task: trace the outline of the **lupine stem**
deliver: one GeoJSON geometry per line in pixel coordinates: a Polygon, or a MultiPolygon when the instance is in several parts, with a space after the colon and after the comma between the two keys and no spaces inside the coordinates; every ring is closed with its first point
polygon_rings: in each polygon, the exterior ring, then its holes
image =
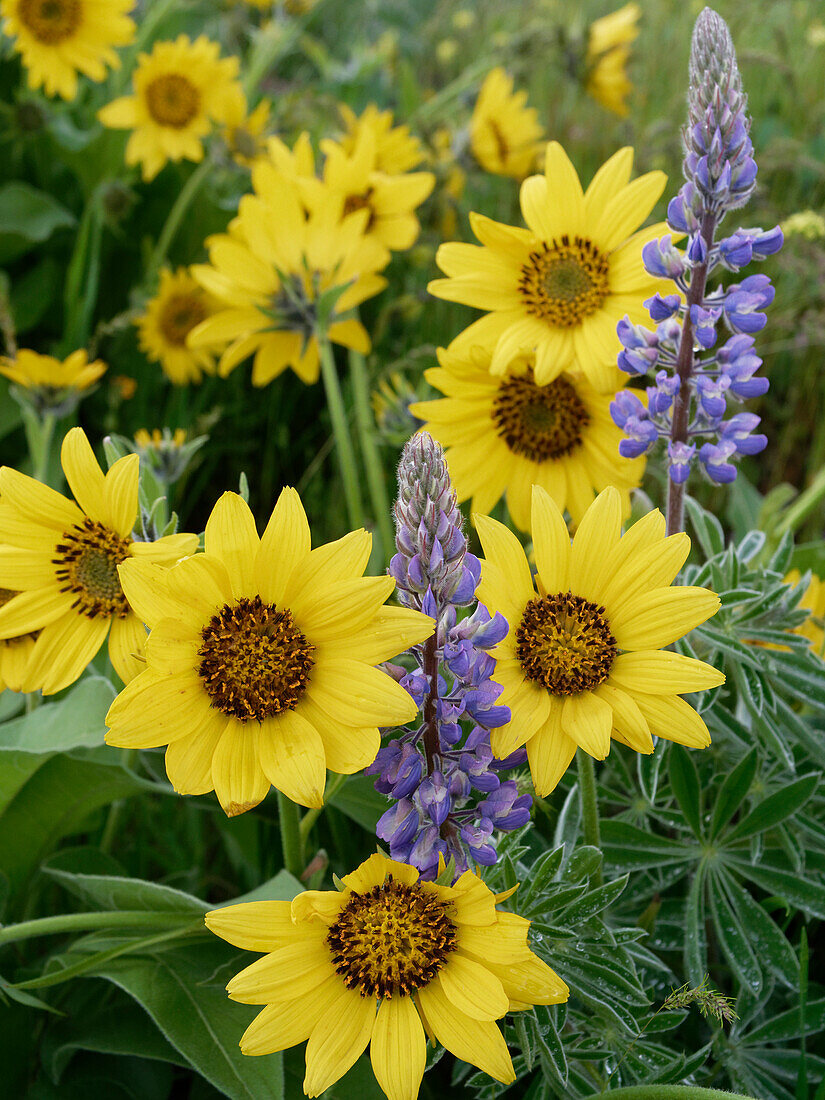
{"type": "Polygon", "coordinates": [[[304,869],[303,840],[301,829],[300,814],[297,805],[279,790],[277,794],[279,813],[279,823],[285,869],[298,879],[304,869]]]}
{"type": "Polygon", "coordinates": [[[336,368],[331,344],[324,334],[319,334],[320,362],[327,404],[329,409],[342,477],[350,527],[359,528],[364,527],[364,516],[355,455],[347,421],[345,408],[336,368]]]}
{"type": "Polygon", "coordinates": [[[624,1087],[606,1092],[594,1093],[585,1100],[601,1100],[605,1097],[611,1097],[615,1100],[756,1100],[748,1094],[735,1093],[717,1089],[695,1086],[673,1085],[642,1085],[624,1087]]]}
{"type": "MultiPolygon", "coordinates": [[[[579,791],[583,821],[583,827],[585,843],[601,850],[599,815],[594,763],[592,757],[579,747],[577,751],[577,764],[579,791]]],[[[601,867],[591,878],[595,885],[601,885],[602,879],[601,867]]]]}
{"type": "Polygon", "coordinates": [[[166,258],[169,249],[184,217],[206,179],[212,167],[210,160],[206,157],[199,166],[192,172],[179,192],[163,226],[147,266],[146,280],[150,282],[166,258]]]}
{"type": "Polygon", "coordinates": [[[428,775],[432,775],[435,769],[435,757],[440,750],[437,713],[438,691],[438,663],[437,637],[434,633],[423,645],[423,670],[428,682],[428,688],[423,707],[423,723],[422,728],[428,775]]]}
{"type": "Polygon", "coordinates": [[[380,535],[383,560],[387,561],[391,554],[394,536],[391,520],[391,508],[386,486],[383,467],[375,436],[375,424],[370,404],[369,381],[366,363],[363,355],[350,349],[349,360],[355,405],[356,419],[373,515],[380,535]]]}
{"type": "MultiPolygon", "coordinates": [[[[696,264],[692,271],[691,280],[686,297],[686,309],[677,359],[676,372],[680,380],[680,389],[674,401],[670,438],[672,442],[687,443],[692,392],[690,382],[694,368],[694,352],[693,329],[690,311],[692,305],[702,306],[708,274],[708,264],[696,264]]],[[[684,504],[685,482],[675,482],[671,477],[668,486],[667,513],[667,535],[684,531],[684,504]]],[[[709,251],[712,244],[717,221],[712,214],[705,214],[702,219],[700,233],[709,251]]]]}

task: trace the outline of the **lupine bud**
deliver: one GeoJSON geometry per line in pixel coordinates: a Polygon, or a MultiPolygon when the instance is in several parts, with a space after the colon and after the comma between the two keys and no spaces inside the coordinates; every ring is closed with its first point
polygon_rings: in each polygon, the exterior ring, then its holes
{"type": "Polygon", "coordinates": [[[680,295],[676,294],[672,294],[664,296],[657,292],[652,298],[647,299],[644,303],[652,319],[657,322],[661,322],[667,320],[679,311],[682,299],[680,295]]]}
{"type": "Polygon", "coordinates": [[[717,339],[716,324],[721,314],[721,309],[711,309],[707,310],[700,306],[694,304],[690,309],[690,315],[693,326],[693,333],[697,341],[703,348],[708,349],[714,345],[717,339]]]}
{"type": "Polygon", "coordinates": [[[680,442],[668,441],[669,473],[671,480],[677,483],[682,483],[687,480],[690,472],[690,464],[696,453],[696,446],[680,442]]]}
{"type": "Polygon", "coordinates": [[[684,275],[687,270],[684,256],[672,243],[672,236],[668,234],[659,239],[647,243],[642,250],[643,263],[648,273],[654,277],[676,279],[684,275]]]}

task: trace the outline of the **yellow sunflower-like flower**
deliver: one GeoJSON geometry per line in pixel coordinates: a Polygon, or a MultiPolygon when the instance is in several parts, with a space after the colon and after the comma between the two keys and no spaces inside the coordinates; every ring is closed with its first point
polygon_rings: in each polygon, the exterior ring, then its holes
{"type": "Polygon", "coordinates": [[[609,110],[622,117],[628,116],[627,98],[634,88],[627,75],[626,67],[630,57],[630,45],[639,34],[637,23],[641,15],[641,9],[635,1],[593,22],[588,29],[586,61],[587,70],[586,87],[589,94],[609,110]]]}
{"type": "Polygon", "coordinates": [[[197,550],[197,534],[170,535],[151,543],[134,541],[131,534],[138,515],[138,455],[124,456],[104,475],[81,428],[72,428],[63,440],[61,461],[75,503],[43,484],[6,466],[0,468],[0,585],[17,593],[0,608],[0,638],[8,639],[39,630],[25,672],[26,690],[41,689],[45,695],[54,693],[76,681],[108,636],[109,656],[118,675],[127,683],[142,667],[135,655],[141,653],[146,637],[143,625],[132,609],[118,580],[118,564],[135,557],[161,568],[197,550]]]}
{"type": "MultiPolygon", "coordinates": [[[[825,660],[825,580],[813,575],[799,606],[810,611],[810,616],[802,625],[796,628],[796,632],[810,639],[813,651],[825,660]]],[[[792,570],[784,579],[787,584],[797,585],[801,578],[801,573],[797,570],[792,570]]]]}
{"type": "Polygon", "coordinates": [[[271,105],[268,99],[262,99],[252,111],[248,113],[246,99],[243,94],[232,106],[225,126],[224,135],[228,150],[235,162],[249,168],[260,157],[266,155],[268,136],[267,131],[271,124],[271,105]]]}
{"type": "MultiPolygon", "coordinates": [[[[598,394],[582,375],[563,373],[542,387],[536,384],[532,356],[523,356],[514,361],[505,377],[489,374],[490,352],[478,350],[458,356],[449,349],[438,349],[439,368],[428,369],[425,378],[446,397],[412,404],[409,412],[426,422],[425,429],[447,449],[446,457],[459,502],[472,498],[472,512],[489,513],[504,493],[513,522],[525,532],[530,526],[532,486],[537,483],[547,491],[561,511],[566,508],[577,525],[597,494],[609,484],[621,491],[623,516],[630,515],[630,490],[640,485],[645,459],[623,459],[617,452],[622,435],[609,414],[610,395],[598,394]]],[[[625,384],[616,370],[616,390],[625,384]]]]}
{"type": "MultiPolygon", "coordinates": [[[[29,690],[25,680],[26,671],[34,644],[37,637],[37,632],[11,638],[0,640],[0,691],[8,689],[17,692],[29,690]]],[[[0,608],[8,603],[17,593],[7,589],[0,588],[0,608]]]]}
{"type": "Polygon", "coordinates": [[[659,511],[649,513],[621,536],[621,498],[616,488],[606,488],[586,511],[572,544],[560,510],[541,487],[533,488],[532,536],[537,572],[535,586],[521,543],[504,525],[485,516],[475,517],[485,557],[477,595],[492,614],[500,610],[511,626],[507,637],[496,649],[496,679],[503,687],[500,703],[511,708],[512,721],[491,733],[493,753],[503,758],[525,743],[536,792],[542,797],[554,789],[579,747],[598,760],[607,757],[612,737],[641,753],[653,752],[652,734],[697,748],[711,743],[704,721],[680,694],[718,687],[726,678],[709,664],[662,649],[716,613],[720,600],[715,593],[693,586],[669,587],[690,552],[690,539],[685,533],[665,537],[665,520],[659,511]]]}
{"type": "Polygon", "coordinates": [[[612,156],[599,170],[584,195],[575,170],[561,146],[553,141],[547,146],[545,174],[529,177],[521,186],[521,209],[529,228],[510,227],[471,213],[471,225],[482,246],[451,242],[440,247],[435,260],[448,277],[428,284],[433,295],[490,311],[463,331],[451,345],[462,353],[475,346],[494,347],[490,370],[501,375],[519,353],[536,352],[535,379],[542,386],[575,365],[600,392],[606,392],[614,386],[616,358],[620,347],[615,328],[625,314],[640,324],[648,317],[642,302],[663,285],[646,273],[641,260],[641,247],[667,230],[664,222],[634,233],[662,193],[667,176],[655,170],[630,182],[634,151],[628,146],[612,156]]]}
{"type": "Polygon", "coordinates": [[[60,406],[94,385],[106,371],[107,365],[99,359],[90,363],[85,349],[76,350],[63,360],[26,349],[19,349],[14,358],[0,357],[0,373],[14,383],[30,392],[36,404],[46,408],[60,406]]]}
{"type": "Polygon", "coordinates": [[[396,175],[408,172],[419,165],[424,158],[424,150],[418,138],[411,134],[408,125],[395,126],[392,112],[388,110],[381,111],[375,104],[369,104],[359,116],[347,104],[340,104],[339,109],[346,128],[346,133],[339,141],[346,155],[353,155],[358,145],[361,132],[365,129],[372,130],[375,149],[375,170],[390,175],[396,175]]]}
{"type": "Polygon", "coordinates": [[[147,303],[145,312],[137,321],[140,348],[151,362],[157,362],[170,380],[177,385],[200,382],[204,374],[215,374],[215,353],[208,347],[191,348],[187,344],[187,337],[194,328],[216,311],[217,305],[184,266],[174,271],[162,269],[157,294],[147,303]]]}
{"type": "Polygon", "coordinates": [[[427,1038],[507,1085],[516,1079],[509,1052],[496,1021],[509,1012],[566,1001],[570,992],[562,979],[529,948],[527,919],[495,908],[499,898],[474,874],[467,870],[451,888],[420,880],[418,870],[377,853],[343,879],[341,891],[306,891],[293,900],[240,903],[209,912],[205,919],[210,930],[237,947],[267,953],[233,978],[227,987],[230,997],[242,1003],[265,1006],[240,1039],[242,1053],[256,1055],[279,1051],[307,1040],[304,1093],[316,1098],[348,1071],[369,1044],[371,1063],[379,1085],[390,1100],[416,1100],[426,1064],[427,1038]]]}
{"type": "Polygon", "coordinates": [[[513,92],[513,79],[500,67],[492,70],[485,79],[476,102],[470,122],[470,145],[474,157],[485,170],[495,174],[522,179],[534,169],[544,130],[539,122],[536,109],[526,106],[527,91],[513,92]]]}
{"type": "Polygon", "coordinates": [[[126,146],[126,164],[140,165],[144,181],[152,180],[168,161],[188,160],[198,162],[203,159],[203,140],[216,124],[226,124],[242,110],[243,93],[237,79],[239,64],[237,57],[219,58],[219,44],[202,35],[193,41],[181,33],[175,41],[156,42],[150,55],[141,52],[133,78],[134,94],[118,98],[101,109],[97,117],[108,127],[133,131],[126,146]]]}
{"type": "Polygon", "coordinates": [[[78,71],[97,83],[105,79],[108,68],[119,68],[120,61],[114,47],[124,46],[133,40],[136,25],[127,13],[134,7],[134,0],[0,0],[0,15],[4,20],[3,32],[15,39],[14,48],[21,56],[30,89],[43,88],[47,95],[56,95],[71,101],[77,96],[78,71]]]}
{"type": "Polygon", "coordinates": [[[432,620],[412,610],[382,606],[395,586],[390,577],[362,578],[370,553],[371,536],[362,530],[310,551],[310,530],[297,492],[286,488],[281,494],[262,538],[248,507],[239,495],[225,492],[213,510],[205,531],[205,553],[182,562],[167,572],[137,561],[124,564],[120,578],[127,596],[151,630],[146,646],[146,669],[114,701],[107,717],[107,743],[132,747],[166,746],[166,771],[173,786],[180,794],[202,794],[214,789],[228,816],[242,813],[261,802],[272,785],[301,805],[322,806],[326,768],[349,775],[372,762],[380,744],[378,728],[411,720],[417,709],[409,695],[376,665],[432,634],[432,620]]]}
{"type": "Polygon", "coordinates": [[[342,316],[386,286],[386,280],[375,272],[386,264],[388,254],[375,238],[363,236],[368,214],[362,210],[342,218],[342,196],[319,187],[307,211],[300,178],[283,175],[272,163],[257,162],[251,175],[256,194],[243,196],[229,234],[215,236],[208,241],[210,265],[193,265],[192,274],[223,308],[197,326],[187,338],[191,349],[224,347],[218,370],[224,376],[254,353],[252,384],[263,387],[290,366],[305,383],[314,383],[319,378],[319,311],[323,298],[331,291],[335,300],[328,308],[324,324],[326,336],[332,341],[365,353],[371,348],[368,334],[359,320],[342,316]]]}

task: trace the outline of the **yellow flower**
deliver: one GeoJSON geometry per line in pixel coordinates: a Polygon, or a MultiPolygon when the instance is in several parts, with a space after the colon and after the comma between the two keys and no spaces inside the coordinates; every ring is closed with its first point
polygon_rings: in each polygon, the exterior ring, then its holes
{"type": "Polygon", "coordinates": [[[248,113],[246,99],[242,92],[240,99],[234,102],[226,123],[224,135],[227,146],[232,157],[238,164],[250,168],[256,159],[266,154],[268,137],[267,130],[271,122],[270,116],[271,104],[267,99],[262,99],[252,111],[248,113]]]}
{"type": "MultiPolygon", "coordinates": [[[[630,513],[630,490],[640,485],[645,459],[624,460],[617,452],[622,435],[609,414],[610,395],[599,395],[583,376],[564,373],[542,387],[535,383],[532,355],[516,359],[506,377],[489,374],[490,351],[456,355],[450,349],[437,351],[440,367],[426,371],[426,379],[446,397],[410,405],[411,413],[426,422],[425,429],[446,448],[448,465],[459,503],[472,497],[472,511],[488,514],[504,493],[512,520],[521,530],[529,530],[532,487],[536,483],[547,491],[561,511],[567,508],[575,525],[579,523],[596,494],[610,484],[621,491],[623,516],[630,513]]],[[[625,384],[616,370],[616,390],[625,384]]]]}
{"type": "Polygon", "coordinates": [[[341,891],[306,891],[292,900],[243,903],[211,911],[205,917],[209,929],[236,947],[267,953],[231,979],[227,987],[231,999],[264,1007],[239,1042],[244,1054],[260,1056],[307,1041],[304,1093],[317,1097],[345,1074],[369,1044],[372,1067],[379,1085],[390,1100],[416,1100],[425,1068],[427,1038],[507,1085],[515,1080],[511,1058],[496,1021],[509,1012],[567,1001],[569,988],[528,946],[529,920],[496,908],[497,896],[474,874],[467,870],[451,888],[420,880],[417,869],[376,853],[343,879],[341,891]]]}
{"type": "Polygon", "coordinates": [[[207,347],[192,348],[187,345],[187,337],[194,328],[216,311],[216,304],[184,266],[173,272],[167,269],[161,271],[158,292],[146,305],[146,311],[137,321],[140,348],[151,362],[158,362],[166,375],[176,385],[201,382],[203,374],[215,374],[215,354],[207,347]]]}
{"type": "Polygon", "coordinates": [[[258,161],[251,174],[255,194],[243,196],[229,234],[215,236],[208,241],[210,265],[193,265],[192,274],[223,308],[197,326],[189,335],[188,346],[193,349],[225,347],[218,365],[222,377],[254,353],[252,384],[263,387],[290,366],[305,383],[314,383],[319,378],[318,301],[329,291],[337,295],[325,328],[329,340],[365,353],[371,348],[368,334],[359,320],[341,316],[384,288],[386,280],[375,272],[386,264],[387,252],[374,238],[362,235],[368,215],[364,210],[342,218],[342,198],[319,185],[307,209],[300,179],[287,177],[270,163],[258,161]]]}
{"type": "Polygon", "coordinates": [[[630,45],[639,34],[637,23],[641,15],[641,9],[637,3],[629,3],[620,9],[593,22],[589,27],[586,59],[587,71],[586,87],[590,95],[609,110],[622,117],[626,117],[629,113],[626,101],[633,87],[627,75],[626,67],[630,57],[630,45]]]}
{"type": "Polygon", "coordinates": [[[418,138],[411,134],[408,125],[394,126],[392,112],[388,110],[382,111],[371,102],[358,117],[347,104],[340,104],[339,109],[346,128],[346,134],[340,139],[340,145],[348,156],[354,155],[362,130],[368,129],[372,132],[375,146],[375,171],[391,175],[403,174],[416,167],[424,158],[424,151],[418,138]]]}
{"type": "MultiPolygon", "coordinates": [[[[799,606],[810,611],[810,616],[802,625],[796,628],[795,632],[801,634],[810,639],[813,651],[825,660],[825,581],[813,574],[799,606]]],[[[801,573],[797,570],[792,570],[784,579],[787,584],[797,585],[801,578],[801,573]]]]}
{"type": "Polygon", "coordinates": [[[118,98],[101,109],[97,116],[107,127],[133,130],[126,147],[126,164],[140,164],[144,181],[152,180],[168,161],[188,160],[197,162],[203,159],[203,138],[209,134],[214,124],[225,124],[237,116],[243,93],[237,79],[239,63],[237,57],[219,59],[219,45],[202,35],[193,42],[183,33],[174,41],[156,42],[151,54],[140,53],[133,79],[134,94],[118,98]]]}
{"type": "Polygon", "coordinates": [[[470,122],[470,141],[472,153],[480,165],[489,172],[522,180],[534,169],[544,129],[538,121],[536,109],[526,107],[527,91],[513,92],[513,79],[500,67],[492,70],[487,76],[481,88],[470,122]]]}
{"type": "Polygon", "coordinates": [[[76,681],[108,636],[109,656],[118,675],[126,682],[142,667],[135,655],[141,653],[146,637],[144,627],[132,609],[118,580],[117,565],[134,557],[161,567],[195,551],[198,540],[195,534],[170,535],[151,543],[132,541],[132,531],[138,515],[138,455],[124,456],[104,475],[81,428],[74,428],[64,437],[61,456],[63,469],[77,504],[43,484],[6,466],[0,468],[0,585],[18,593],[0,608],[0,638],[12,638],[39,630],[25,673],[28,690],[40,689],[50,695],[76,681]]]}
{"type": "Polygon", "coordinates": [[[104,81],[108,68],[118,68],[121,62],[113,47],[127,45],[134,38],[135,24],[127,14],[134,6],[134,0],[0,0],[0,15],[4,20],[4,33],[15,38],[14,48],[21,56],[29,87],[35,89],[42,87],[47,95],[56,95],[71,101],[77,96],[77,72],[96,82],[104,81]]]}
{"type": "Polygon", "coordinates": [[[284,489],[261,539],[251,512],[239,495],[225,492],[213,510],[205,531],[205,551],[166,572],[140,562],[127,562],[119,573],[125,593],[151,630],[146,646],[146,670],[116,698],[107,717],[109,744],[133,747],[166,746],[166,771],[173,786],[180,794],[202,794],[214,789],[226,814],[233,817],[259,804],[273,785],[294,801],[311,806],[322,806],[327,767],[345,775],[363,769],[374,759],[380,743],[378,727],[402,724],[416,714],[415,702],[393,679],[373,666],[431,635],[432,620],[412,610],[382,606],[395,586],[391,577],[362,578],[370,554],[371,536],[362,530],[311,551],[309,526],[296,490],[284,489]]]}
{"type": "Polygon", "coordinates": [[[145,429],[138,429],[134,436],[134,444],[141,450],[158,450],[179,449],[186,442],[187,434],[186,429],[177,429],[173,432],[169,429],[154,429],[151,433],[145,429]]]}
{"type": "Polygon", "coordinates": [[[46,408],[60,405],[73,395],[90,388],[101,378],[107,368],[103,361],[97,360],[90,363],[85,349],[75,350],[64,361],[26,349],[19,349],[14,358],[0,357],[0,373],[16,384],[32,392],[34,398],[46,408]]]}
{"type": "Polygon", "coordinates": [[[536,588],[521,543],[505,526],[483,515],[475,518],[485,556],[478,596],[492,614],[500,610],[511,626],[506,639],[492,652],[497,660],[494,679],[504,687],[499,702],[511,708],[511,722],[491,732],[493,754],[503,758],[525,743],[536,792],[543,797],[556,787],[578,747],[599,760],[608,756],[611,736],[641,753],[653,752],[652,734],[698,748],[711,742],[703,719],[680,695],[720,686],[725,677],[706,663],[663,649],[714,614],[720,604],[717,594],[692,586],[669,587],[690,551],[690,540],[685,533],[664,537],[665,521],[658,511],[649,513],[621,536],[621,498],[616,488],[606,488],[585,513],[572,544],[560,510],[542,488],[533,487],[532,536],[537,569],[536,588]]]}
{"type": "Polygon", "coordinates": [[[619,343],[615,327],[625,314],[640,324],[648,318],[642,302],[663,285],[645,272],[641,257],[642,246],[667,230],[664,222],[634,233],[661,195],[667,177],[655,170],[629,183],[634,153],[629,146],[615,153],[599,170],[584,195],[575,170],[561,146],[554,141],[547,146],[545,174],[528,177],[521,186],[521,210],[529,228],[511,227],[471,213],[471,227],[483,246],[451,242],[440,247],[435,260],[448,277],[428,284],[433,295],[490,311],[455,338],[453,350],[463,353],[474,346],[493,347],[491,372],[502,375],[520,353],[536,352],[535,379],[542,386],[576,365],[596,389],[603,393],[613,388],[619,343]]]}
{"type": "MultiPolygon", "coordinates": [[[[25,679],[26,670],[38,632],[30,632],[17,637],[0,640],[0,692],[7,689],[17,692],[29,691],[25,679]]],[[[0,588],[0,608],[8,603],[17,593],[11,590],[0,588]]]]}

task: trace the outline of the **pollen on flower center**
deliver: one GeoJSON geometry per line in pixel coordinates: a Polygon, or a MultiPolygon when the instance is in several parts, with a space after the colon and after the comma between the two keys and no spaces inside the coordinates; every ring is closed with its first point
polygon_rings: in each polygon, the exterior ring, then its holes
{"type": "Polygon", "coordinates": [[[208,311],[201,297],[192,293],[172,295],[164,304],[158,320],[158,327],[167,341],[174,346],[185,347],[187,335],[193,328],[207,317],[208,311]]]}
{"type": "Polygon", "coordinates": [[[434,894],[426,892],[419,884],[407,885],[390,878],[363,894],[353,894],[329,930],[325,940],[331,952],[334,966],[348,988],[357,990],[364,997],[406,996],[431,982],[444,966],[448,955],[456,949],[456,928],[444,905],[434,894]]]}
{"type": "Polygon", "coordinates": [[[82,19],[82,9],[81,0],[19,0],[17,15],[20,21],[39,42],[49,45],[53,45],[62,41],[71,36],[78,28],[82,19]]]}
{"type": "Polygon", "coordinates": [[[558,378],[543,387],[535,383],[532,368],[528,368],[525,374],[503,378],[492,405],[491,415],[500,436],[512,452],[536,462],[562,458],[580,445],[583,431],[588,425],[590,418],[586,408],[573,385],[564,378],[558,378]]]}
{"type": "Polygon", "coordinates": [[[120,584],[117,568],[129,555],[130,540],[122,537],[106,525],[88,518],[65,532],[56,547],[56,555],[51,561],[56,567],[56,577],[62,592],[70,592],[76,595],[72,607],[90,618],[99,616],[124,618],[129,612],[129,606],[120,584]]]}
{"type": "Polygon", "coordinates": [[[552,244],[543,241],[541,248],[530,253],[528,262],[522,265],[519,287],[528,312],[554,325],[571,328],[599,309],[610,292],[608,259],[588,239],[563,235],[559,244],[554,238],[552,244]]]}
{"type": "Polygon", "coordinates": [[[254,720],[260,722],[286,710],[294,709],[306,690],[310,671],[314,664],[314,647],[297,627],[288,608],[280,610],[256,596],[251,598],[242,597],[234,603],[225,605],[201,632],[202,643],[198,651],[200,662],[197,670],[214,707],[241,721],[254,720]]]}
{"type": "Polygon", "coordinates": [[[569,592],[534,598],[526,606],[516,633],[516,653],[527,679],[542,684],[551,694],[569,696],[593,690],[607,679],[618,651],[616,642],[605,616],[605,609],[569,592]]]}
{"type": "Polygon", "coordinates": [[[200,108],[200,95],[197,88],[186,76],[175,73],[168,73],[157,77],[150,82],[145,89],[145,98],[148,110],[154,121],[160,125],[183,130],[197,115],[200,108]]]}

